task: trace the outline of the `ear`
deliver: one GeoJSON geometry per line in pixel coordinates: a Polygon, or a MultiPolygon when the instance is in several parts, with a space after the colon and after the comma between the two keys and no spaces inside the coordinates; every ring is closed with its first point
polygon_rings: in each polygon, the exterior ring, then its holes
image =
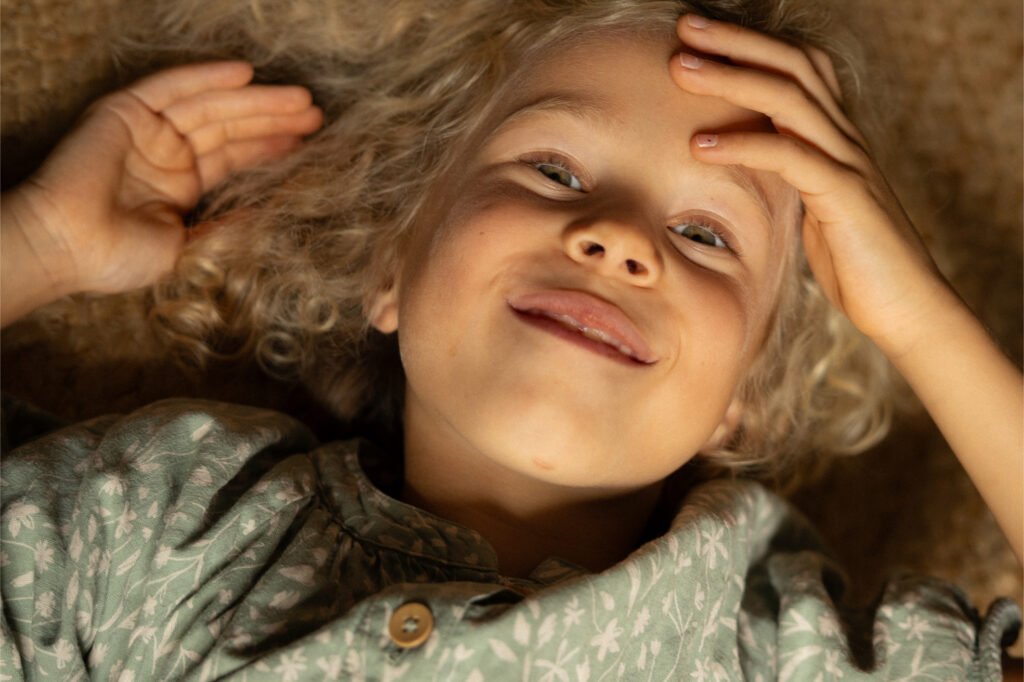
{"type": "Polygon", "coordinates": [[[741,424],[743,419],[744,405],[742,401],[734,397],[728,407],[721,421],[707,441],[701,449],[702,452],[715,450],[724,446],[730,441],[741,424]]]}
{"type": "Polygon", "coordinates": [[[393,281],[385,289],[373,295],[371,299],[368,314],[368,320],[373,327],[382,333],[389,334],[397,331],[399,318],[398,313],[398,283],[393,281]]]}

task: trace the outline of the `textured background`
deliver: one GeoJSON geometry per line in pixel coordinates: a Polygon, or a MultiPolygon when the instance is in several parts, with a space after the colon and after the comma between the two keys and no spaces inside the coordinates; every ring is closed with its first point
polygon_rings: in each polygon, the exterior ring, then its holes
{"type": "MultiPolygon", "coordinates": [[[[868,70],[866,89],[881,94],[881,119],[887,134],[875,140],[875,152],[945,274],[1019,366],[1022,347],[1022,4],[1017,0],[863,0],[836,2],[837,22],[864,46],[868,70]]],[[[905,417],[885,444],[870,453],[838,463],[822,480],[796,494],[794,501],[812,517],[850,573],[850,599],[865,604],[878,593],[886,575],[902,568],[932,574],[960,584],[982,611],[997,594],[1022,599],[1021,571],[989,512],[940,436],[925,417],[905,417]]],[[[304,415],[315,424],[327,424],[299,389],[254,380],[249,368],[220,368],[203,377],[187,377],[172,369],[150,341],[132,299],[60,302],[3,333],[3,389],[28,398],[62,416],[73,419],[130,408],[169,394],[191,394],[274,406],[304,415]]],[[[124,0],[8,0],[1,5],[3,184],[7,188],[26,174],[92,98],[115,82],[106,33],[124,0]]]]}

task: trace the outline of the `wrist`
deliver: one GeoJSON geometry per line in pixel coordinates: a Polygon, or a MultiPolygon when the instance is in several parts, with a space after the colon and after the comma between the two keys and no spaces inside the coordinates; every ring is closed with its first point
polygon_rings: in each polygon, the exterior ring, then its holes
{"type": "Polygon", "coordinates": [[[60,238],[58,229],[48,222],[45,211],[35,205],[23,186],[4,194],[0,202],[0,233],[3,237],[0,252],[0,326],[5,326],[36,309],[65,295],[79,291],[77,271],[66,243],[60,238]]]}
{"type": "Polygon", "coordinates": [[[966,304],[942,276],[936,276],[928,287],[914,296],[912,305],[906,305],[906,313],[895,316],[899,323],[889,325],[882,331],[867,334],[869,338],[877,345],[893,364],[899,366],[902,361],[923,350],[956,336],[973,327],[982,328],[980,323],[966,304]]]}
{"type": "Polygon", "coordinates": [[[3,232],[4,250],[10,252],[3,260],[4,270],[16,270],[17,286],[27,286],[31,280],[32,285],[56,298],[80,291],[78,269],[75,262],[73,250],[64,235],[63,218],[41,190],[29,180],[20,186],[3,194],[0,204],[0,222],[3,232]]]}

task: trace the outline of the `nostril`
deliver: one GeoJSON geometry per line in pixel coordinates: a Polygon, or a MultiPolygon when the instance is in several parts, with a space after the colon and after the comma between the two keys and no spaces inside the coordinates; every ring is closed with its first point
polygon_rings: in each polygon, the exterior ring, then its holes
{"type": "Polygon", "coordinates": [[[588,256],[599,255],[603,254],[605,250],[603,246],[597,243],[588,241],[582,244],[583,253],[588,256]]]}
{"type": "Polygon", "coordinates": [[[647,271],[644,265],[632,259],[627,259],[626,263],[627,269],[630,274],[643,274],[647,271]]]}

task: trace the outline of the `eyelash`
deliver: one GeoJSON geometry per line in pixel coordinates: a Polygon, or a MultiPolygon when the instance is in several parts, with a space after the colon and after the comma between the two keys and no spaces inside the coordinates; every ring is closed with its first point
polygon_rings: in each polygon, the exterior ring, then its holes
{"type": "Polygon", "coordinates": [[[547,179],[575,192],[587,193],[589,184],[584,173],[578,170],[575,165],[564,156],[548,152],[538,155],[525,156],[517,160],[531,167],[547,179]],[[544,173],[539,168],[543,166],[552,166],[570,174],[578,181],[579,187],[564,184],[544,173]]]}
{"type": "MultiPolygon", "coordinates": [[[[584,174],[576,168],[574,164],[562,155],[549,152],[521,157],[517,160],[531,167],[547,179],[574,192],[587,193],[588,182],[584,178],[584,174]],[[561,182],[549,176],[540,170],[540,166],[551,166],[566,172],[578,181],[579,188],[561,182]]],[[[730,237],[719,226],[706,219],[692,218],[669,226],[670,230],[675,234],[686,239],[684,235],[677,232],[677,228],[688,226],[696,226],[706,230],[722,242],[723,246],[710,246],[717,249],[725,249],[739,255],[739,251],[733,247],[730,237]]]]}
{"type": "Polygon", "coordinates": [[[709,232],[716,238],[722,242],[723,246],[707,245],[717,249],[726,249],[739,255],[739,252],[732,246],[731,239],[720,227],[706,219],[698,218],[689,218],[669,226],[669,229],[675,234],[686,239],[688,239],[676,229],[691,226],[695,226],[703,229],[709,232]]]}

